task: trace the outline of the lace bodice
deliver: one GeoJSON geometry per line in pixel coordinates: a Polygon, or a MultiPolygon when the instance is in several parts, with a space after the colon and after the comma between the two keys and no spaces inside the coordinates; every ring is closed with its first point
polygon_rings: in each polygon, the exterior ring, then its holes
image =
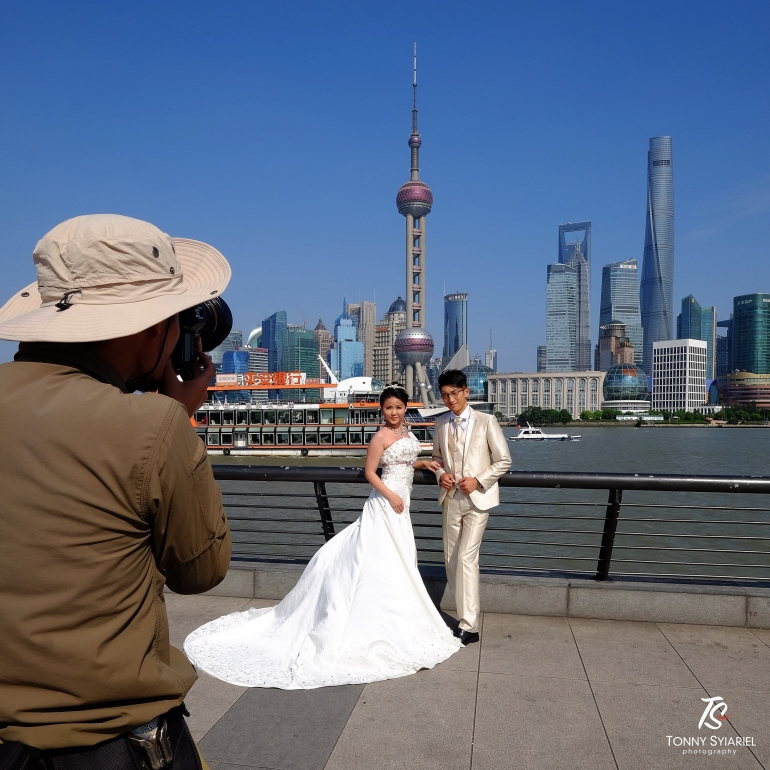
{"type": "Polygon", "coordinates": [[[404,489],[411,490],[414,470],[414,463],[420,453],[420,443],[411,432],[406,437],[399,439],[389,446],[383,453],[380,464],[383,469],[382,480],[390,489],[404,489]]]}

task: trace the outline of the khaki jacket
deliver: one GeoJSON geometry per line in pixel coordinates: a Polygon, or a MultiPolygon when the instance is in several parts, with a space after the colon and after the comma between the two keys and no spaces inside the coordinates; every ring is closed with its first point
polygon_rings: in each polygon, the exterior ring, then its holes
{"type": "MultiPolygon", "coordinates": [[[[443,467],[436,474],[438,479],[446,472],[450,472],[457,479],[464,477],[475,477],[480,486],[470,494],[470,500],[478,510],[488,510],[499,504],[499,487],[497,481],[511,466],[511,459],[506,439],[496,417],[471,409],[466,430],[462,467],[455,468],[449,445],[452,412],[441,415],[436,419],[432,457],[442,463],[443,467]]],[[[439,504],[442,504],[449,490],[439,487],[439,504]]]]}
{"type": "Polygon", "coordinates": [[[121,734],[180,704],[197,677],[183,653],[170,646],[163,584],[180,593],[198,593],[212,588],[225,577],[231,554],[231,538],[218,487],[202,442],[196,436],[183,406],[159,394],[130,395],[114,368],[79,345],[24,344],[15,361],[0,367],[0,741],[19,741],[41,749],[92,745],[121,734]]]}

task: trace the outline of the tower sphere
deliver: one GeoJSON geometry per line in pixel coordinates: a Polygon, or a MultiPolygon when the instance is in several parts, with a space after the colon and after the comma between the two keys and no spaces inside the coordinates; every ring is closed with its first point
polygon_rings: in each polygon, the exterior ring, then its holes
{"type": "Polygon", "coordinates": [[[417,180],[413,180],[406,183],[399,189],[396,201],[399,213],[405,216],[411,214],[414,218],[418,218],[431,212],[433,201],[433,195],[428,185],[421,181],[417,180]]]}
{"type": "Polygon", "coordinates": [[[406,366],[413,366],[418,363],[424,365],[430,361],[434,350],[434,340],[427,330],[412,327],[404,329],[398,334],[394,343],[394,350],[400,363],[406,366]]]}
{"type": "Polygon", "coordinates": [[[410,148],[419,148],[421,145],[421,139],[419,134],[413,132],[410,136],[408,143],[410,148]]]}

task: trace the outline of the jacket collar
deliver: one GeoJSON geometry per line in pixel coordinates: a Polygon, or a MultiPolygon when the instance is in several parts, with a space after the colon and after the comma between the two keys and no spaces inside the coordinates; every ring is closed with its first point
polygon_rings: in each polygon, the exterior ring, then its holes
{"type": "Polygon", "coordinates": [[[127,386],[118,372],[112,365],[95,353],[88,344],[78,343],[22,342],[19,346],[19,350],[14,357],[14,361],[23,362],[45,363],[73,368],[101,382],[112,385],[125,393],[129,393],[127,386]]]}

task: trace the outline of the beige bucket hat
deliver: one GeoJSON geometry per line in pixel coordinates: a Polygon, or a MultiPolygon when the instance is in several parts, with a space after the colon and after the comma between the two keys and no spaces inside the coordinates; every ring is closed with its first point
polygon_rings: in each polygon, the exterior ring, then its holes
{"type": "Polygon", "coordinates": [[[0,339],[33,342],[86,342],[117,338],[137,333],[181,311],[222,294],[231,277],[231,269],[223,255],[212,246],[193,240],[170,237],[148,222],[112,213],[77,217],[59,224],[37,243],[33,255],[38,281],[17,292],[0,310],[0,339]]]}

